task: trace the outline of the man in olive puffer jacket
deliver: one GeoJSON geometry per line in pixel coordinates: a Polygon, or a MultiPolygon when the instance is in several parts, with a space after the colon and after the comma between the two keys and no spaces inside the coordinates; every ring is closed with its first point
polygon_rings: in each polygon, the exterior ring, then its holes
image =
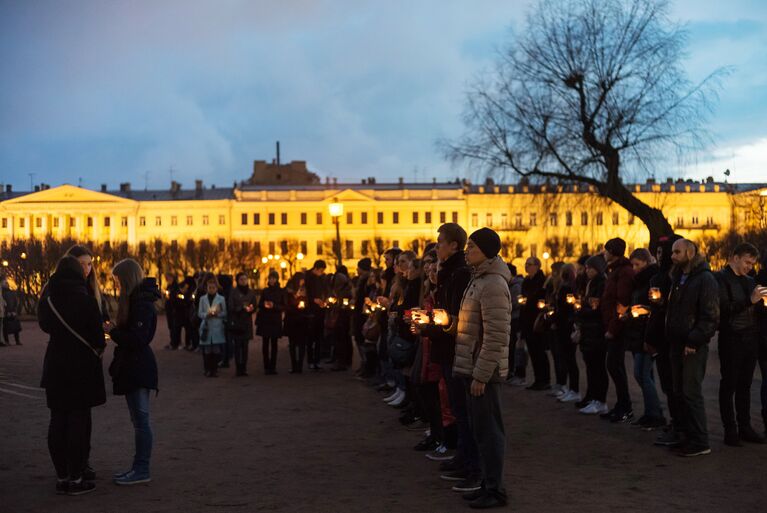
{"type": "Polygon", "coordinates": [[[505,432],[502,418],[500,398],[502,384],[508,373],[508,358],[511,317],[511,301],[508,283],[511,277],[508,267],[498,255],[501,245],[498,234],[487,228],[482,228],[471,235],[467,244],[466,259],[473,272],[472,280],[464,293],[459,313],[453,373],[463,379],[467,393],[467,406],[472,429],[478,448],[482,478],[482,489],[464,495],[473,508],[486,508],[505,505],[507,500],[503,479],[503,465],[505,449],[505,432]]]}

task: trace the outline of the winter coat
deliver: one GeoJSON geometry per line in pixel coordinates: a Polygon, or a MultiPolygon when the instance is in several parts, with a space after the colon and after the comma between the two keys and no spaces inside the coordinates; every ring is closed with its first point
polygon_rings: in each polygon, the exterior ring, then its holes
{"type": "Polygon", "coordinates": [[[46,297],[38,304],[38,319],[41,329],[50,335],[44,359],[41,387],[46,389],[47,404],[50,409],[71,410],[90,408],[107,402],[101,356],[106,346],[99,306],[94,298],[88,293],[85,281],[79,272],[65,270],[53,274],[48,284],[46,297]],[[48,297],[67,324],[86,341],[87,346],[61,322],[48,303],[48,297]]]}
{"type": "Polygon", "coordinates": [[[523,278],[520,276],[515,276],[510,279],[509,286],[512,303],[512,320],[519,319],[521,314],[520,306],[518,302],[519,295],[522,295],[522,288],[523,278]]]}
{"type": "Polygon", "coordinates": [[[9,289],[10,288],[3,288],[0,302],[4,302],[5,306],[4,311],[1,315],[3,319],[2,327],[4,335],[18,334],[22,328],[18,317],[20,305],[17,292],[9,289]]]}
{"type": "Polygon", "coordinates": [[[199,328],[200,338],[200,345],[205,346],[226,343],[226,337],[224,321],[227,315],[226,302],[224,298],[221,294],[216,294],[211,305],[207,292],[199,299],[198,316],[202,321],[199,328]],[[216,309],[216,315],[210,318],[208,314],[212,307],[216,309]],[[207,337],[203,337],[204,334],[207,328],[207,337]]]}
{"type": "Polygon", "coordinates": [[[620,257],[619,259],[608,265],[608,269],[607,278],[603,295],[600,301],[600,308],[605,331],[610,333],[616,337],[620,334],[623,327],[616,309],[619,304],[626,306],[630,304],[632,294],[634,287],[634,272],[630,262],[626,257],[620,257]]]}
{"type": "Polygon", "coordinates": [[[130,308],[128,319],[124,325],[115,327],[109,334],[115,343],[114,357],[109,369],[113,382],[113,394],[118,395],[124,395],[141,388],[153,390],[158,390],[158,369],[156,359],[150,345],[155,335],[157,323],[157,312],[154,303],[162,298],[154,278],[147,278],[134,290],[129,299],[130,308]]]}
{"type": "Polygon", "coordinates": [[[671,345],[678,346],[684,346],[695,348],[708,344],[715,333],[719,323],[719,294],[717,281],[704,258],[699,254],[692,259],[691,270],[684,283],[680,283],[683,275],[679,269],[673,269],[672,274],[672,287],[668,301],[668,306],[666,316],[666,335],[671,345]]]}
{"type": "Polygon", "coordinates": [[[543,272],[540,269],[536,274],[531,277],[525,277],[522,284],[522,294],[526,299],[526,303],[520,307],[520,327],[521,337],[527,340],[534,336],[534,327],[535,321],[539,313],[537,306],[538,301],[545,298],[545,291],[544,286],[546,279],[543,272]]]}
{"type": "Polygon", "coordinates": [[[315,299],[325,300],[328,296],[327,289],[323,276],[317,276],[311,271],[307,271],[305,278],[305,286],[307,298],[307,309],[317,318],[321,318],[323,313],[323,308],[315,303],[315,299]]]}
{"type": "Polygon", "coordinates": [[[293,293],[286,292],[285,296],[286,298],[283,334],[291,338],[298,340],[304,340],[308,337],[310,328],[313,318],[308,308],[308,302],[306,296],[297,292],[293,293]],[[298,308],[300,301],[304,301],[304,309],[298,308]]]}
{"type": "Polygon", "coordinates": [[[659,352],[668,353],[669,345],[666,338],[665,327],[667,306],[672,284],[672,280],[669,268],[665,270],[661,268],[658,273],[650,279],[650,288],[658,288],[661,294],[661,300],[654,302],[648,301],[650,308],[651,315],[647,321],[647,326],[645,334],[645,343],[654,348],[659,352]]]}
{"type": "Polygon", "coordinates": [[[737,276],[728,264],[724,269],[714,274],[717,280],[719,287],[720,315],[720,333],[754,334],[758,331],[755,306],[751,301],[751,295],[756,287],[756,281],[751,276],[737,276]]]}
{"type": "MultiPolygon", "coordinates": [[[[755,305],[756,317],[759,330],[760,346],[760,360],[767,360],[767,306],[763,300],[755,305]]],[[[755,279],[756,283],[760,286],[767,286],[767,261],[763,260],[760,270],[755,279]]]]}
{"type": "Polygon", "coordinates": [[[256,318],[256,334],[262,337],[274,337],[278,338],[282,336],[282,314],[285,309],[285,292],[283,288],[277,285],[265,287],[262,292],[261,296],[258,303],[258,312],[256,318]],[[265,308],[265,302],[270,300],[273,304],[273,308],[265,308]]]}
{"type": "MultiPolygon", "coordinates": [[[[624,324],[623,333],[626,343],[627,349],[633,353],[642,352],[649,320],[648,316],[636,317],[631,317],[630,310],[621,319],[624,324]]],[[[650,264],[634,276],[634,289],[632,292],[630,302],[628,306],[640,305],[647,306],[650,304],[649,297],[649,292],[651,279],[658,273],[659,269],[656,264],[650,264]]]]}
{"type": "Polygon", "coordinates": [[[456,352],[453,370],[454,374],[472,378],[483,383],[503,381],[508,373],[508,360],[511,314],[512,307],[508,283],[511,276],[509,269],[500,257],[497,256],[484,262],[473,269],[473,277],[464,294],[459,315],[456,342],[456,352]]]}
{"type": "Polygon", "coordinates": [[[352,313],[352,318],[353,334],[356,341],[360,343],[364,341],[364,337],[362,333],[362,328],[368,317],[364,314],[365,306],[365,299],[369,296],[370,287],[367,282],[370,274],[368,271],[362,271],[358,276],[356,285],[354,289],[354,310],[352,313]]]}
{"type": "Polygon", "coordinates": [[[240,341],[248,341],[253,339],[253,311],[249,312],[244,309],[249,305],[256,306],[256,295],[254,291],[248,288],[246,292],[241,291],[238,287],[234,287],[230,293],[228,301],[228,312],[230,324],[232,325],[232,335],[235,340],[240,341]]]}
{"type": "Polygon", "coordinates": [[[555,295],[555,303],[554,322],[557,340],[567,343],[571,343],[571,336],[574,326],[574,305],[567,303],[567,295],[575,295],[575,282],[570,285],[563,283],[555,295]]]}
{"type": "Polygon", "coordinates": [[[581,334],[580,345],[582,351],[592,351],[602,348],[605,342],[604,335],[605,331],[599,307],[592,310],[589,299],[592,298],[601,299],[604,292],[606,278],[602,273],[593,279],[588,281],[585,292],[581,299],[581,308],[575,315],[575,320],[581,334]]]}

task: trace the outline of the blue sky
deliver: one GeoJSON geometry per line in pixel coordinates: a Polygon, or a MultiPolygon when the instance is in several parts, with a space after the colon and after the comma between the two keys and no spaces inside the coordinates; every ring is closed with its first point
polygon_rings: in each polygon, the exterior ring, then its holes
{"type": "MultiPolygon", "coordinates": [[[[288,0],[279,3],[262,0],[0,1],[0,180],[28,190],[32,172],[36,183],[81,183],[90,188],[127,181],[143,189],[147,172],[149,188],[167,188],[172,166],[175,178],[189,188],[197,177],[222,187],[249,176],[253,159],[273,159],[275,140],[281,140],[283,161],[306,160],[319,174],[353,182],[374,175],[379,181],[449,179],[466,173],[444,161],[434,142],[460,134],[464,92],[477,74],[493,65],[496,49],[509,43],[522,23],[530,1],[397,1],[383,2],[288,0]]],[[[716,144],[670,174],[700,178],[711,174],[719,180],[727,167],[735,181],[767,180],[767,2],[752,0],[688,0],[673,2],[673,16],[688,25],[690,37],[688,72],[695,80],[719,66],[732,66],[709,127],[716,144]]]]}

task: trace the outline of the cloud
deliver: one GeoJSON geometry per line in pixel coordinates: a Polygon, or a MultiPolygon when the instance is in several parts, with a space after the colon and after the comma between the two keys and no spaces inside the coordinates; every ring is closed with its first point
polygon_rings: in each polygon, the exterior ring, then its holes
{"type": "Polygon", "coordinates": [[[727,180],[731,182],[764,182],[767,175],[767,136],[756,139],[722,147],[701,155],[696,163],[685,167],[682,171],[683,175],[702,179],[711,176],[718,180],[727,180]],[[729,177],[723,174],[726,169],[730,170],[729,177]]]}

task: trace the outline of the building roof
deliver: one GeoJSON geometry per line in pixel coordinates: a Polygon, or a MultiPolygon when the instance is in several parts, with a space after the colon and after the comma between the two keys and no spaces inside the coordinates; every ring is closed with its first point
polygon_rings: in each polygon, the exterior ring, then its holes
{"type": "Polygon", "coordinates": [[[108,191],[105,193],[124,198],[139,201],[181,201],[204,200],[217,200],[232,199],[234,189],[230,187],[226,188],[205,188],[198,191],[194,189],[183,189],[175,192],[168,190],[142,190],[120,191],[108,191]]]}

